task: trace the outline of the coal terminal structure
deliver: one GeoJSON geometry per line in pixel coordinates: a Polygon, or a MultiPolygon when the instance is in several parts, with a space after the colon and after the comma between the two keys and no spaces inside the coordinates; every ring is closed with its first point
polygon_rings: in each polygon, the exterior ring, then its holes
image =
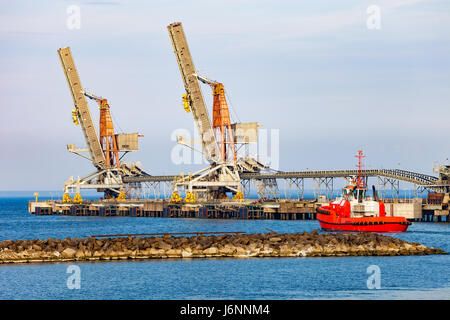
{"type": "MultiPolygon", "coordinates": [[[[64,185],[64,194],[61,200],[39,200],[37,192],[35,200],[29,203],[29,212],[34,215],[162,217],[167,218],[248,219],[310,220],[316,218],[317,208],[334,200],[336,179],[354,180],[357,176],[366,187],[369,177],[377,187],[378,200],[385,202],[386,215],[404,217],[410,221],[449,222],[450,184],[450,165],[440,165],[435,176],[399,169],[377,169],[306,171],[283,171],[275,170],[247,152],[240,152],[258,144],[258,129],[260,125],[256,122],[232,122],[224,84],[199,73],[195,67],[182,24],[177,22],[166,26],[185,91],[181,98],[183,109],[192,116],[199,135],[202,155],[209,165],[196,172],[162,176],[147,173],[138,163],[127,163],[122,159],[127,153],[139,151],[139,138],[143,136],[137,132],[117,134],[114,128],[108,99],[86,91],[82,85],[70,48],[65,46],[57,51],[73,102],[72,119],[75,125],[80,126],[86,143],[86,149],[77,148],[74,144],[67,144],[68,151],[91,161],[95,171],[81,178],[69,178],[64,185]],[[213,97],[212,118],[202,95],[201,85],[209,86],[213,97]],[[94,101],[99,107],[99,123],[97,131],[86,99],[94,101]],[[411,184],[415,197],[406,199],[400,196],[400,182],[411,184]],[[96,202],[82,198],[83,190],[95,190],[104,196],[96,202]],[[311,183],[314,191],[314,199],[305,199],[305,182],[311,183]],[[251,192],[257,195],[257,199],[252,199],[251,192]]],[[[184,136],[177,136],[177,143],[193,149],[193,142],[185,140],[184,136]]]]}

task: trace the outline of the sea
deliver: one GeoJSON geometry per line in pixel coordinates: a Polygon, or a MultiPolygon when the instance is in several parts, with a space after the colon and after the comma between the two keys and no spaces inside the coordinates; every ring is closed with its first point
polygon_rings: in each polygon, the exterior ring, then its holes
{"type": "MultiPolygon", "coordinates": [[[[254,300],[343,299],[372,300],[425,299],[450,300],[450,255],[432,255],[428,256],[363,257],[303,257],[281,258],[226,258],[150,260],[106,262],[80,262],[4,265],[0,265],[0,300],[41,300],[45,299],[70,300],[74,299],[93,300],[127,299],[136,300],[199,300],[220,299],[254,300]]],[[[31,193],[27,195],[0,194],[0,240],[15,239],[79,238],[102,234],[181,232],[242,231],[249,233],[267,233],[269,229],[281,233],[309,232],[320,228],[317,221],[183,219],[126,217],[82,217],[60,216],[35,216],[28,213],[28,201],[35,199],[31,193]]],[[[391,236],[437,248],[450,252],[450,223],[412,223],[406,233],[389,234],[391,236]]]]}

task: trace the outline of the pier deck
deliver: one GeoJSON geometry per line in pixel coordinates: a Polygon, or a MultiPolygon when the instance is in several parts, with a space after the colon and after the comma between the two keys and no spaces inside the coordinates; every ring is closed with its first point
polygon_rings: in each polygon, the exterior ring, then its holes
{"type": "Polygon", "coordinates": [[[142,217],[191,218],[216,219],[269,219],[292,220],[310,220],[316,218],[316,209],[323,204],[313,200],[292,201],[278,202],[264,202],[258,201],[248,202],[225,202],[183,203],[177,203],[161,200],[137,200],[115,201],[107,200],[91,202],[87,201],[79,204],[73,203],[63,203],[62,201],[48,200],[50,201],[32,202],[29,203],[29,213],[36,215],[59,215],[82,216],[119,216],[142,217]]]}
{"type": "MultiPolygon", "coordinates": [[[[105,217],[121,216],[134,217],[179,218],[224,219],[253,219],[298,220],[316,220],[316,209],[326,203],[315,200],[284,200],[276,201],[246,200],[242,202],[232,201],[223,201],[196,203],[176,203],[165,200],[124,200],[120,201],[112,200],[86,201],[82,203],[66,203],[56,200],[29,202],[29,212],[34,215],[94,216],[105,217]]],[[[421,204],[418,199],[411,201],[401,199],[396,201],[386,203],[387,214],[391,216],[403,216],[410,221],[421,222],[450,222],[448,210],[441,210],[441,207],[430,210],[430,205],[426,203],[421,204]]]]}

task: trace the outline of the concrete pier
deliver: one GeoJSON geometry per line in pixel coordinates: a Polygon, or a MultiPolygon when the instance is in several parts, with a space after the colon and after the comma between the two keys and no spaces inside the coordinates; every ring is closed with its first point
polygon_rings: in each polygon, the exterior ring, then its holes
{"type": "MultiPolygon", "coordinates": [[[[127,200],[112,200],[84,201],[80,203],[66,203],[56,200],[33,202],[29,202],[29,213],[36,215],[99,216],[104,217],[118,216],[141,217],[186,218],[215,219],[266,219],[289,220],[315,220],[317,207],[328,204],[327,200],[322,201],[314,200],[292,200],[264,201],[252,199],[241,201],[225,200],[212,202],[190,203],[180,202],[176,203],[165,200],[127,200]]],[[[435,204],[431,205],[427,203],[425,199],[398,199],[385,202],[387,216],[400,216],[414,222],[450,222],[448,210],[443,210],[442,205],[435,204]]]]}
{"type": "Polygon", "coordinates": [[[29,213],[36,215],[59,215],[82,216],[119,216],[142,217],[191,218],[214,219],[270,219],[293,220],[310,220],[316,218],[316,208],[322,205],[313,200],[275,202],[247,201],[243,202],[229,201],[194,203],[177,203],[161,200],[128,200],[124,201],[104,200],[103,201],[85,202],[79,204],[56,201],[29,202],[29,213]]]}

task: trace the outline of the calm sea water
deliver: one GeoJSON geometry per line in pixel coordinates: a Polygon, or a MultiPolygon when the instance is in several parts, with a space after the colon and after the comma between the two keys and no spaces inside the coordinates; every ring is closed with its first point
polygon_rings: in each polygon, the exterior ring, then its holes
{"type": "MultiPolygon", "coordinates": [[[[66,282],[71,274],[66,272],[71,263],[43,264],[0,265],[0,299],[283,299],[450,299],[450,255],[439,256],[306,258],[268,258],[165,260],[76,263],[81,272],[81,289],[69,289],[66,282]],[[367,282],[371,274],[366,269],[372,265],[378,266],[380,271],[380,289],[368,289],[367,282]]],[[[85,237],[95,234],[216,231],[268,232],[266,228],[281,232],[302,232],[320,228],[317,221],[270,221],[216,220],[118,217],[107,218],[54,216],[31,216],[27,210],[29,198],[0,198],[0,240],[15,239],[85,237]]],[[[450,252],[450,224],[414,223],[406,233],[392,235],[409,241],[414,241],[450,252]]]]}

